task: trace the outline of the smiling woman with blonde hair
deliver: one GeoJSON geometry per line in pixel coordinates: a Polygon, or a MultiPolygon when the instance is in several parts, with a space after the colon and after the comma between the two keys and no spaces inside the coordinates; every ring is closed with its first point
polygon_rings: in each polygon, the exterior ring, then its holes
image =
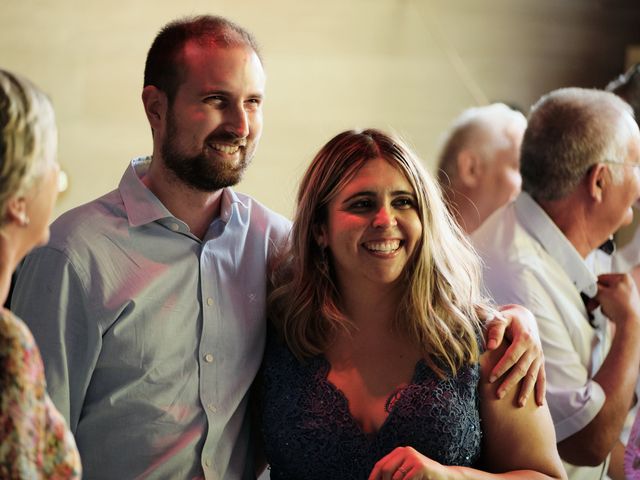
{"type": "MultiPolygon", "coordinates": [[[[56,160],[57,136],[54,113],[49,99],[27,79],[0,69],[0,302],[4,303],[8,294],[12,273],[24,256],[32,249],[47,242],[49,235],[49,221],[57,195],[59,167],[56,160]]],[[[62,417],[53,405],[46,391],[43,366],[38,349],[28,328],[7,309],[0,310],[0,479],[41,479],[56,480],[80,478],[80,460],[73,438],[62,417]]]]}
{"type": "Polygon", "coordinates": [[[274,275],[274,288],[269,298],[269,315],[272,330],[264,359],[261,389],[262,436],[272,479],[429,479],[433,480],[506,478],[536,479],[565,478],[548,409],[530,401],[518,408],[513,388],[503,399],[496,398],[497,384],[490,383],[490,372],[507,347],[489,350],[484,346],[483,314],[493,308],[481,295],[479,260],[445,206],[436,183],[423,169],[417,157],[401,140],[377,130],[346,131],[333,138],[318,153],[301,181],[290,246],[274,275]]]}

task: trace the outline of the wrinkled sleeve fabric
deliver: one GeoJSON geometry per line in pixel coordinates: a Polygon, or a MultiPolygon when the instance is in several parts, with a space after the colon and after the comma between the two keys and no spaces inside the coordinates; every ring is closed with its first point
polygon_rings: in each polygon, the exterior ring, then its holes
{"type": "Polygon", "coordinates": [[[47,246],[38,249],[28,256],[20,269],[12,299],[12,310],[23,319],[30,329],[40,349],[44,365],[49,394],[54,403],[65,418],[74,434],[81,416],[84,399],[101,346],[101,337],[97,320],[91,310],[91,300],[86,292],[86,273],[71,261],[66,252],[47,246]]]}
{"type": "MultiPolygon", "coordinates": [[[[601,386],[591,378],[590,372],[581,359],[574,345],[578,336],[563,319],[571,305],[557,305],[561,299],[554,297],[554,278],[546,278],[525,265],[507,272],[485,272],[485,283],[494,299],[499,303],[518,303],[532,311],[537,321],[545,359],[545,368],[547,380],[547,402],[555,425],[557,441],[561,441],[576,433],[589,424],[603,406],[606,396],[601,386]]],[[[574,314],[580,316],[580,312],[576,310],[574,314]]]]}

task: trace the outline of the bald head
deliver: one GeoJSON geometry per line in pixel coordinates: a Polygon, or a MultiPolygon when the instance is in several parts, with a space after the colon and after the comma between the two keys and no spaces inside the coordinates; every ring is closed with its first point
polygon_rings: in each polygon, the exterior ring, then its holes
{"type": "Polygon", "coordinates": [[[438,179],[446,195],[449,206],[463,228],[469,233],[476,229],[490,214],[516,196],[520,189],[519,156],[520,145],[526,128],[526,119],[521,113],[500,102],[491,105],[467,109],[455,120],[445,136],[442,148],[438,158],[438,179]]]}

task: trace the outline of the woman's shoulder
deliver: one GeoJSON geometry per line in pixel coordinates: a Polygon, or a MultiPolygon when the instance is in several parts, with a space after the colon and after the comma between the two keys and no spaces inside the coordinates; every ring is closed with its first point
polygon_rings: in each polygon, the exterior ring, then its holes
{"type": "Polygon", "coordinates": [[[52,473],[52,478],[80,479],[80,461],[76,446],[63,418],[56,409],[46,393],[46,386],[43,366],[39,351],[31,333],[25,323],[6,309],[0,309],[0,438],[5,439],[0,445],[0,465],[11,472],[12,478],[36,478],[38,472],[45,470],[52,473]]]}
{"type": "MultiPolygon", "coordinates": [[[[32,335],[25,323],[6,309],[0,309],[0,368],[2,372],[0,389],[4,396],[11,391],[17,389],[24,392],[29,391],[35,386],[44,385],[44,370],[41,357],[32,335]]],[[[41,397],[44,392],[44,387],[38,388],[37,396],[41,397]]]]}
{"type": "Polygon", "coordinates": [[[424,389],[427,391],[432,391],[436,394],[441,395],[454,401],[460,401],[462,402],[473,401],[477,398],[481,375],[479,363],[467,363],[458,368],[456,372],[452,372],[450,368],[442,362],[434,360],[440,369],[440,373],[430,366],[428,359],[421,359],[416,367],[415,375],[412,383],[415,389],[424,389]]]}
{"type": "Polygon", "coordinates": [[[29,329],[25,323],[8,310],[2,308],[0,311],[0,356],[6,363],[6,357],[12,357],[23,356],[25,352],[32,352],[36,350],[34,339],[29,329]]]}

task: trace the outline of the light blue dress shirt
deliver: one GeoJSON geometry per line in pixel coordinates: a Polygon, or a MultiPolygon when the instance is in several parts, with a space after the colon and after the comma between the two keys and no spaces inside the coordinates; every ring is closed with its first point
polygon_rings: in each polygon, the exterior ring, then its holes
{"type": "Polygon", "coordinates": [[[249,441],[248,391],[262,360],[265,337],[266,263],[273,248],[287,236],[291,223],[250,198],[227,189],[223,190],[220,217],[213,221],[202,241],[190,233],[187,225],[173,216],[141,181],[151,159],[135,159],[125,173],[117,190],[61,216],[52,226],[50,243],[31,254],[21,269],[11,308],[28,323],[42,352],[50,396],[66,418],[77,439],[86,479],[239,479],[254,478],[249,441]]]}

